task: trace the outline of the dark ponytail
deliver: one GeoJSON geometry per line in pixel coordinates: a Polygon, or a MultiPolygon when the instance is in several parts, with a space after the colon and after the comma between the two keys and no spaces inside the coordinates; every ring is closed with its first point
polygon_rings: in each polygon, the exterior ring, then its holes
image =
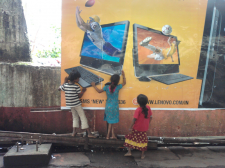
{"type": "Polygon", "coordinates": [[[113,93],[114,91],[114,90],[118,84],[120,79],[120,76],[116,74],[114,75],[112,75],[110,80],[111,80],[110,88],[110,92],[113,93]]]}
{"type": "Polygon", "coordinates": [[[116,86],[114,83],[111,83],[110,88],[110,92],[113,93],[116,86]]]}
{"type": "Polygon", "coordinates": [[[142,112],[145,116],[145,118],[148,118],[148,108],[146,106],[147,102],[148,104],[148,100],[147,96],[146,96],[142,94],[140,94],[139,96],[138,94],[137,101],[138,103],[142,109],[142,112]]]}

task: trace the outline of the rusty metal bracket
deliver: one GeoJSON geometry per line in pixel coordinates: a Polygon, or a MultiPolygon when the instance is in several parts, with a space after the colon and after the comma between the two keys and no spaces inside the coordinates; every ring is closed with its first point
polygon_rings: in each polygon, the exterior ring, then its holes
{"type": "Polygon", "coordinates": [[[88,150],[88,142],[89,144],[88,132],[86,131],[85,141],[84,148],[84,149],[88,150]]]}
{"type": "Polygon", "coordinates": [[[40,146],[42,142],[42,137],[40,135],[39,137],[39,142],[40,146]]]}
{"type": "Polygon", "coordinates": [[[38,141],[36,141],[36,151],[38,151],[38,141]]]}
{"type": "Polygon", "coordinates": [[[17,141],[16,146],[17,148],[17,152],[19,152],[19,143],[17,141]]]}

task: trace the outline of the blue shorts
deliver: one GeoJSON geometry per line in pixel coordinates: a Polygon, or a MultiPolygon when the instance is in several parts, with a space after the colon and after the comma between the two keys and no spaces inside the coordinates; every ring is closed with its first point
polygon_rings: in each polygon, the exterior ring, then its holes
{"type": "Polygon", "coordinates": [[[121,57],[121,51],[113,46],[112,45],[111,43],[107,42],[105,42],[103,46],[103,50],[107,55],[115,57],[121,57]]]}

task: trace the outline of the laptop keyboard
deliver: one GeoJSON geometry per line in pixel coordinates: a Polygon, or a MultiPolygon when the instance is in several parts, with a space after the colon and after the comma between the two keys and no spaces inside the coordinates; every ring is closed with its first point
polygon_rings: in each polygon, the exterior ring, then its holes
{"type": "Polygon", "coordinates": [[[181,74],[169,74],[171,75],[167,75],[161,76],[151,77],[152,79],[165,84],[169,85],[171,84],[180,82],[185,81],[191,79],[193,79],[193,77],[188,76],[181,74]]]}
{"type": "Polygon", "coordinates": [[[91,82],[95,82],[96,84],[102,82],[100,81],[104,81],[104,79],[96,75],[91,72],[80,66],[72,68],[72,70],[74,69],[78,71],[81,75],[81,78],[88,83],[91,84],[91,82]]]}

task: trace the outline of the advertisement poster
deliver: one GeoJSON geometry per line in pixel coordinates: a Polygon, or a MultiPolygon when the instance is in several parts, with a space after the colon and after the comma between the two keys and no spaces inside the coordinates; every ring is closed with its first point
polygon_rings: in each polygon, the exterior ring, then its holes
{"type": "MultiPolygon", "coordinates": [[[[149,100],[148,104],[154,109],[184,109],[225,108],[225,15],[225,0],[134,0],[130,1],[124,0],[62,0],[62,51],[61,82],[63,83],[66,76],[74,69],[80,72],[81,76],[79,83],[80,87],[84,87],[88,89],[81,98],[82,106],[86,109],[104,109],[107,97],[105,92],[99,93],[91,86],[90,82],[94,81],[99,89],[102,89],[110,80],[111,75],[116,74],[121,75],[123,69],[126,76],[126,85],[119,91],[119,108],[125,110],[137,109],[137,103],[136,97],[140,94],[145,94],[149,100]]],[[[63,91],[61,97],[61,108],[66,110],[65,95],[63,91]]],[[[123,82],[122,75],[119,83],[123,82]]]]}

